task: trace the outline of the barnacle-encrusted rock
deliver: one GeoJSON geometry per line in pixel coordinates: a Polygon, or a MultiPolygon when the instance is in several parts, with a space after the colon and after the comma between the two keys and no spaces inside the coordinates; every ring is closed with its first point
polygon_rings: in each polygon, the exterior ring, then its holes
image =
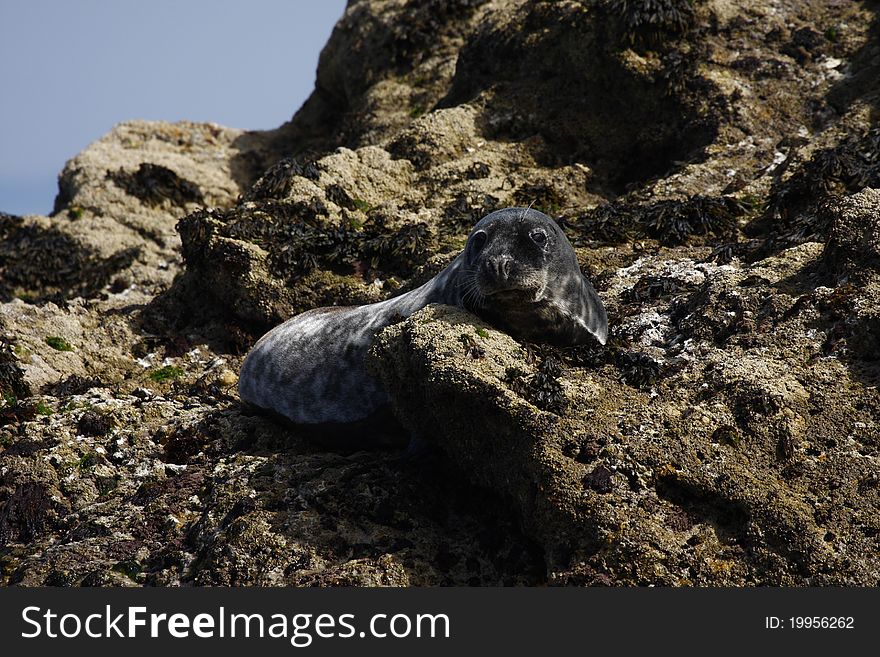
{"type": "Polygon", "coordinates": [[[825,211],[833,216],[829,239],[825,249],[825,257],[829,264],[859,281],[875,278],[880,270],[880,189],[866,188],[860,192],[840,199],[825,211]]]}
{"type": "MultiPolygon", "coordinates": [[[[687,309],[695,317],[716,306],[722,316],[738,296],[712,290],[733,290],[754,276],[765,300],[775,294],[788,297],[787,312],[773,318],[788,338],[779,341],[763,327],[734,328],[720,346],[713,330],[689,339],[667,335],[652,342],[667,372],[650,387],[627,385],[620,360],[598,369],[568,366],[557,377],[567,403],[556,414],[544,410],[513,381],[536,373],[523,346],[459,309],[432,306],[383,331],[372,351],[371,364],[390,392],[399,418],[415,435],[438,445],[475,482],[510,499],[528,533],[543,546],[550,577],[559,582],[613,582],[631,584],[846,584],[875,582],[878,560],[871,547],[876,531],[877,490],[870,483],[878,448],[877,397],[836,360],[814,361],[822,346],[814,335],[817,318],[808,307],[812,293],[784,293],[789,275],[817,261],[818,249],[800,249],[745,267],[716,268],[687,309]],[[460,337],[477,332],[481,356],[474,359],[460,337]],[[753,334],[750,340],[738,339],[743,331],[753,334]],[[829,512],[816,515],[819,504],[829,512]]],[[[653,303],[660,313],[671,313],[668,302],[653,303]]]]}

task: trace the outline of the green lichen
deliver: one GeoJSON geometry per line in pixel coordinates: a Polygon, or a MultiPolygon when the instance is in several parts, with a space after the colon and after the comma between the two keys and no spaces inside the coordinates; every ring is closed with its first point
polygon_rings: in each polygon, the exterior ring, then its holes
{"type": "Polygon", "coordinates": [[[40,415],[49,416],[53,414],[54,412],[49,406],[42,402],[38,402],[34,407],[35,412],[40,415]]]}
{"type": "Polygon", "coordinates": [[[81,456],[77,463],[76,467],[81,471],[87,470],[95,466],[99,461],[99,455],[95,452],[87,452],[81,456]]]}
{"type": "Polygon", "coordinates": [[[50,336],[45,339],[46,344],[56,350],[61,351],[73,351],[73,348],[64,338],[56,336],[50,336]]]}
{"type": "Polygon", "coordinates": [[[80,410],[91,410],[93,407],[93,403],[86,401],[82,401],[70,400],[64,404],[59,408],[59,412],[66,413],[71,411],[80,410]]]}
{"type": "Polygon", "coordinates": [[[485,339],[489,337],[489,332],[484,329],[480,327],[479,327],[475,329],[476,334],[480,337],[485,339]]]}
{"type": "Polygon", "coordinates": [[[350,216],[347,222],[347,228],[352,231],[359,231],[363,230],[364,226],[364,222],[360,220],[356,217],[350,216]]]}
{"type": "Polygon", "coordinates": [[[161,383],[181,376],[185,373],[183,369],[175,366],[168,365],[153,371],[149,373],[149,378],[156,383],[161,383]]]}
{"type": "Polygon", "coordinates": [[[371,209],[371,205],[367,202],[363,200],[358,198],[352,199],[352,204],[354,208],[358,210],[366,213],[371,209]]]}

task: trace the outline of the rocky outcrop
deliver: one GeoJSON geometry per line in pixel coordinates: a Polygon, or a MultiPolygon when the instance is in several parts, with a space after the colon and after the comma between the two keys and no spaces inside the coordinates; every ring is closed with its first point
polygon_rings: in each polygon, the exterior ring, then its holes
{"type": "Polygon", "coordinates": [[[880,505],[878,408],[880,184],[876,114],[880,96],[876,7],[855,2],[563,1],[350,2],[320,57],[315,92],[288,124],[260,133],[186,122],[121,124],[66,165],[52,217],[0,217],[0,582],[54,585],[783,584],[877,584],[880,505]],[[417,454],[375,445],[375,434],[394,428],[352,429],[338,437],[281,425],[240,408],[234,389],[242,355],[262,330],[310,306],[375,302],[420,284],[451,261],[477,219],[498,207],[529,204],[559,219],[609,310],[609,345],[566,349],[521,343],[456,308],[430,307],[379,334],[368,364],[392,394],[394,415],[426,448],[417,454]]]}
{"type": "Polygon", "coordinates": [[[841,292],[815,285],[806,275],[827,257],[820,244],[808,243],[752,264],[717,266],[645,256],[610,279],[608,292],[626,300],[644,279],[661,278],[671,289],[693,288],[690,293],[623,305],[635,311],[614,327],[618,343],[600,357],[577,349],[534,353],[460,310],[433,306],[384,331],[374,347],[372,363],[391,393],[403,423],[417,435],[438,445],[475,482],[511,499],[527,533],[543,546],[551,581],[570,583],[772,585],[870,584],[876,581],[877,490],[878,406],[874,391],[828,350],[827,336],[852,339],[821,307],[834,303],[871,304],[859,291],[850,300],[833,300],[841,292]],[[558,397],[548,405],[548,391],[558,397]]]}

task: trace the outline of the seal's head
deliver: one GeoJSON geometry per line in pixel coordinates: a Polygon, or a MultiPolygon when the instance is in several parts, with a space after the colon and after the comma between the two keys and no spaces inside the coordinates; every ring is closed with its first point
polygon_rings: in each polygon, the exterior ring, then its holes
{"type": "Polygon", "coordinates": [[[465,307],[523,339],[566,345],[584,343],[592,336],[604,345],[607,338],[607,317],[603,304],[594,289],[581,272],[573,248],[556,222],[543,213],[527,208],[508,208],[491,213],[478,222],[469,237],[463,256],[463,274],[460,280],[465,307]]]}

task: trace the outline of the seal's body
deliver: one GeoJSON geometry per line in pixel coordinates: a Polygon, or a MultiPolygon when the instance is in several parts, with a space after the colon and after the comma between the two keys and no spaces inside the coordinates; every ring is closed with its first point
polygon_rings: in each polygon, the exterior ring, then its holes
{"type": "Polygon", "coordinates": [[[607,338],[607,317],[603,304],[579,268],[573,248],[557,224],[543,213],[523,208],[509,208],[488,214],[474,228],[463,251],[450,265],[421,287],[383,302],[354,307],[329,307],[306,311],[271,330],[258,341],[246,358],[240,374],[239,389],[241,400],[278,413],[297,423],[350,422],[366,418],[388,402],[388,396],[377,380],[365,370],[365,355],[376,333],[399,318],[406,317],[431,303],[455,304],[476,314],[518,338],[561,345],[575,345],[594,338],[604,345],[607,338]]]}

